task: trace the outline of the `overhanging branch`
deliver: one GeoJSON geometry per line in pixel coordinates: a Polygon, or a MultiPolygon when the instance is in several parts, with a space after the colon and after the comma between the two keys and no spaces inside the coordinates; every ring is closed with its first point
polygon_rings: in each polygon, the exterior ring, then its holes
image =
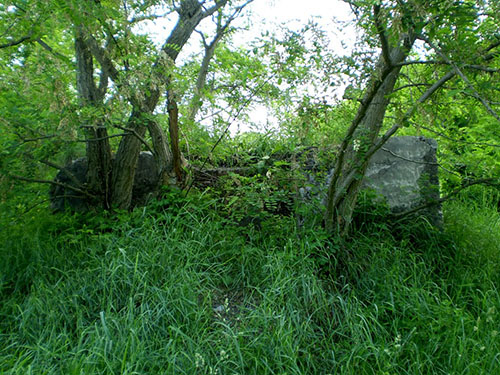
{"type": "Polygon", "coordinates": [[[381,147],[385,144],[385,142],[403,126],[406,124],[410,117],[414,114],[418,107],[430,97],[441,87],[448,81],[455,76],[455,71],[452,70],[446,74],[439,80],[436,82],[427,90],[424,93],[411,108],[407,110],[400,121],[392,126],[381,138],[380,140],[371,147],[365,155],[365,160],[367,160],[381,147]]]}
{"type": "Polygon", "coordinates": [[[28,178],[22,176],[14,175],[8,175],[8,177],[18,180],[33,183],[49,184],[63,187],[67,189],[70,189],[76,192],[84,195],[92,199],[96,199],[96,197],[88,192],[84,190],[78,188],[74,186],[57,181],[40,179],[28,178]]]}

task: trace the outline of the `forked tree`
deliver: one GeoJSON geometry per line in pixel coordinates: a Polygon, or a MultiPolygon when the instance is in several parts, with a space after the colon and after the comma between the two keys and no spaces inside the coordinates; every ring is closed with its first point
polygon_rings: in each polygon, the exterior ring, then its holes
{"type": "MultiPolygon", "coordinates": [[[[13,23],[4,30],[3,37],[9,41],[1,44],[0,48],[21,51],[25,45],[35,46],[67,60],[72,59],[57,52],[57,47],[46,42],[46,33],[53,27],[53,34],[48,39],[57,39],[57,34],[72,34],[74,42],[74,67],[76,78],[76,90],[81,114],[78,126],[83,130],[88,168],[86,183],[67,187],[80,194],[85,194],[93,205],[105,208],[128,209],[131,203],[132,191],[136,167],[141,149],[145,148],[152,151],[159,175],[159,185],[174,184],[183,178],[179,145],[178,112],[172,77],[177,58],[202,20],[212,17],[216,24],[214,39],[207,45],[204,36],[205,54],[197,88],[200,93],[205,81],[207,67],[217,44],[229,29],[230,24],[252,0],[239,1],[235,0],[125,1],[76,0],[63,2],[34,1],[25,7],[15,3],[5,7],[3,15],[6,24],[13,23]],[[173,14],[177,14],[177,21],[165,38],[160,48],[156,48],[137,30],[137,25],[145,21],[159,19],[173,14]],[[164,130],[157,120],[156,111],[161,99],[166,100],[168,111],[168,133],[164,130]],[[113,116],[127,116],[119,124],[116,120],[111,126],[104,113],[116,111],[113,116]],[[115,137],[121,137],[116,150],[112,150],[110,140],[115,137]],[[121,108],[112,107],[114,102],[121,102],[121,108]]],[[[53,161],[43,160],[46,165],[58,167],[53,161]]],[[[197,102],[202,101],[198,92],[197,102]]],[[[196,115],[196,104],[192,109],[196,115]]]]}
{"type": "Polygon", "coordinates": [[[394,1],[354,0],[348,1],[358,18],[358,23],[364,31],[366,40],[370,46],[380,49],[380,54],[365,84],[363,95],[356,99],[359,103],[358,110],[351,123],[340,146],[331,180],[329,186],[324,221],[329,232],[344,235],[348,233],[361,184],[371,156],[392,136],[402,127],[407,125],[417,110],[438,91],[448,89],[447,84],[459,79],[465,90],[481,102],[487,112],[500,122],[500,118],[487,96],[493,92],[481,92],[476,88],[472,77],[492,79],[499,77],[500,37],[498,30],[491,27],[499,22],[500,16],[498,3],[489,1],[421,0],[394,1]],[[418,89],[419,97],[404,111],[400,111],[397,120],[387,120],[386,115],[397,87],[398,91],[405,88],[418,89]],[[427,64],[435,67],[432,73],[419,82],[410,82],[404,69],[417,64],[427,64]]]}

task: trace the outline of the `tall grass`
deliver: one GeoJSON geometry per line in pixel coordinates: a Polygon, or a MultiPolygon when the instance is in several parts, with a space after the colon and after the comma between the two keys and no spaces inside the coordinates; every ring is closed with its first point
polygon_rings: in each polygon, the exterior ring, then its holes
{"type": "Polygon", "coordinates": [[[240,227],[222,216],[211,199],[199,197],[163,208],[160,203],[117,218],[95,217],[49,217],[25,223],[1,234],[0,374],[405,374],[500,374],[500,225],[498,213],[492,209],[467,207],[461,202],[446,206],[446,228],[443,234],[421,225],[394,230],[374,223],[347,243],[328,240],[320,227],[297,227],[293,219],[274,217],[257,226],[240,227]]]}

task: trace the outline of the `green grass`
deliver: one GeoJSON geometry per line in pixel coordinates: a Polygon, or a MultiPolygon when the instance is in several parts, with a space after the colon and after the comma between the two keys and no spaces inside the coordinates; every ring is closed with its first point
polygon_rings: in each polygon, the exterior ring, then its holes
{"type": "Polygon", "coordinates": [[[93,217],[45,217],[12,226],[1,233],[0,326],[0,374],[384,374],[500,374],[500,222],[498,212],[484,207],[476,208],[450,202],[446,208],[446,230],[442,234],[420,225],[391,230],[381,225],[368,226],[348,243],[328,240],[320,227],[297,227],[292,218],[273,218],[255,226],[240,227],[221,217],[213,200],[200,197],[165,208],[158,204],[117,218],[93,217]]]}

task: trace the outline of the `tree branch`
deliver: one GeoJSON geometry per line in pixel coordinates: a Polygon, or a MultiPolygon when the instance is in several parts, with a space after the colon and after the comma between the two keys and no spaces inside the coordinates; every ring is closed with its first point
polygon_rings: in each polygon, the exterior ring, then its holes
{"type": "Polygon", "coordinates": [[[202,91],[205,85],[210,63],[215,53],[216,48],[221,39],[225,36],[231,23],[244,8],[247,5],[254,0],[249,0],[237,8],[227,19],[223,25],[222,22],[222,15],[220,11],[217,21],[216,34],[210,43],[207,42],[204,35],[201,31],[197,31],[201,36],[205,51],[194,91],[194,94],[189,106],[188,117],[187,115],[189,121],[193,122],[202,104],[202,91]]]}
{"type": "MultiPolygon", "coordinates": [[[[437,60],[408,60],[410,61],[401,62],[394,65],[398,66],[417,65],[419,64],[422,65],[428,64],[431,65],[431,64],[438,65],[451,65],[445,61],[437,60]]],[[[480,65],[472,64],[464,64],[463,67],[465,68],[483,71],[489,73],[496,73],[500,72],[500,69],[493,68],[480,65]]]]}
{"type": "Polygon", "coordinates": [[[69,171],[66,167],[58,165],[54,163],[44,159],[45,160],[40,160],[41,163],[58,170],[62,172],[71,179],[71,180],[74,184],[74,186],[82,186],[81,182],[77,179],[75,175],[69,171]]]}
{"type": "Polygon", "coordinates": [[[132,133],[127,135],[132,135],[139,139],[147,149],[150,152],[154,154],[154,152],[152,149],[143,137],[142,137],[133,129],[128,128],[117,125],[112,125],[117,128],[125,131],[130,133],[132,133]]]}
{"type": "Polygon", "coordinates": [[[118,84],[119,78],[119,71],[114,65],[113,61],[109,56],[106,50],[101,47],[98,42],[93,35],[86,31],[84,31],[84,40],[88,46],[90,50],[101,66],[102,70],[106,71],[108,76],[116,83],[118,84]]]}
{"type": "Polygon", "coordinates": [[[375,22],[376,28],[380,39],[382,50],[382,55],[387,65],[391,66],[392,62],[390,56],[390,49],[385,29],[382,23],[380,12],[381,8],[380,4],[375,4],[373,7],[375,22]]]}
{"type": "Polygon", "coordinates": [[[408,84],[398,87],[391,92],[394,93],[398,91],[403,90],[407,88],[416,87],[428,87],[432,85],[425,83],[411,83],[413,84],[408,84]]]}
{"type": "Polygon", "coordinates": [[[448,81],[455,76],[455,72],[452,70],[446,74],[439,80],[432,85],[417,101],[411,108],[407,110],[400,121],[392,126],[381,138],[378,142],[373,145],[367,152],[364,159],[367,160],[381,147],[382,147],[389,138],[400,128],[405,124],[418,108],[420,104],[424,102],[431,96],[441,87],[448,81]]]}
{"type": "Polygon", "coordinates": [[[424,129],[438,136],[454,142],[477,146],[485,146],[489,147],[500,148],[500,144],[496,144],[484,142],[470,142],[463,140],[453,138],[446,135],[442,133],[425,126],[419,124],[419,127],[424,129]]]}
{"type": "Polygon", "coordinates": [[[35,41],[43,48],[57,57],[68,63],[71,63],[71,59],[64,55],[56,51],[41,39],[42,38],[37,38],[35,41]]]}
{"type": "Polygon", "coordinates": [[[436,46],[429,39],[422,35],[420,35],[419,38],[424,41],[440,55],[446,63],[453,67],[454,71],[460,76],[467,86],[473,93],[473,95],[476,99],[480,101],[489,113],[500,122],[500,116],[496,112],[478,92],[467,77],[453,61],[452,61],[436,46]]]}
{"type": "Polygon", "coordinates": [[[491,53],[485,55],[484,58],[485,61],[489,61],[499,55],[499,52],[491,52],[492,50],[500,46],[500,36],[497,35],[497,40],[490,44],[485,50],[485,52],[489,52],[491,53]]]}
{"type": "Polygon", "coordinates": [[[2,49],[10,47],[19,45],[27,41],[31,41],[31,33],[28,35],[4,44],[0,44],[0,49],[2,49]]]}
{"type": "Polygon", "coordinates": [[[217,3],[211,7],[207,9],[203,12],[203,18],[207,17],[213,14],[223,7],[225,6],[228,1],[229,0],[220,0],[215,2],[217,3]]]}
{"type": "MultiPolygon", "coordinates": [[[[239,115],[243,110],[251,101],[254,96],[272,79],[274,78],[275,74],[268,78],[269,79],[258,86],[252,91],[247,99],[243,102],[235,113],[231,117],[228,122],[227,126],[212,147],[210,151],[207,155],[202,165],[198,170],[202,171],[208,162],[212,153],[222,140],[228,132],[232,123],[239,115]]],[[[193,179],[187,187],[185,195],[186,196],[188,195],[194,183],[193,179]]]]}
{"type": "Polygon", "coordinates": [[[50,184],[63,187],[67,189],[70,189],[76,192],[84,195],[90,198],[95,199],[96,197],[88,192],[71,185],[59,182],[59,181],[48,180],[40,179],[27,178],[22,176],[14,175],[8,175],[9,177],[14,179],[31,183],[35,183],[50,184]]]}
{"type": "Polygon", "coordinates": [[[169,11],[163,14],[154,14],[141,16],[133,17],[132,19],[128,20],[128,23],[131,25],[144,21],[151,21],[168,16],[169,15],[176,11],[174,9],[173,11],[169,11]]]}
{"type": "Polygon", "coordinates": [[[462,191],[472,186],[481,184],[495,187],[500,188],[500,184],[497,180],[489,178],[490,179],[480,179],[469,181],[445,196],[433,201],[426,203],[404,212],[389,215],[394,218],[399,219],[403,218],[409,215],[422,210],[442,203],[448,200],[462,191]]]}
{"type": "Polygon", "coordinates": [[[30,142],[36,142],[42,140],[49,139],[57,137],[57,135],[45,135],[33,138],[25,138],[16,132],[14,133],[21,139],[22,143],[22,144],[30,142]]]}

